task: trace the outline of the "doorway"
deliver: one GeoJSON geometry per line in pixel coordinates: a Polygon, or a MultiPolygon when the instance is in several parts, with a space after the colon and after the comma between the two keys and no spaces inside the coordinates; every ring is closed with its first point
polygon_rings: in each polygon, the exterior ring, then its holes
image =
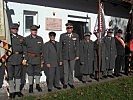
{"type": "Polygon", "coordinates": [[[73,31],[77,34],[79,35],[79,39],[82,40],[84,37],[84,33],[86,32],[86,28],[88,27],[86,27],[88,22],[75,21],[69,20],[68,21],[68,22],[73,24],[74,30],[73,31]]]}

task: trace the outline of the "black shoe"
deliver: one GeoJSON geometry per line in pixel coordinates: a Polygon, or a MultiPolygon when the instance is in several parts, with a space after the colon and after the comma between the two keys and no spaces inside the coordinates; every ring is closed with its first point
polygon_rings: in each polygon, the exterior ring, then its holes
{"type": "Polygon", "coordinates": [[[59,90],[61,90],[63,88],[54,86],[54,88],[55,88],[59,90]]]}
{"type": "Polygon", "coordinates": [[[112,75],[108,75],[108,77],[113,78],[115,77],[112,75]]]}
{"type": "Polygon", "coordinates": [[[19,96],[17,97],[22,97],[24,95],[20,92],[16,92],[15,95],[19,96]]]}
{"type": "Polygon", "coordinates": [[[67,85],[63,85],[63,88],[66,89],[67,87],[67,85]]]}
{"type": "Polygon", "coordinates": [[[103,78],[106,79],[107,77],[107,75],[104,75],[103,78]]]}
{"type": "Polygon", "coordinates": [[[70,88],[74,89],[75,88],[74,85],[68,84],[70,87],[70,88]]]}
{"type": "Polygon", "coordinates": [[[10,96],[8,96],[12,99],[15,98],[15,93],[10,93],[10,96]]]}
{"type": "Polygon", "coordinates": [[[24,87],[24,84],[21,84],[20,86],[20,90],[21,92],[24,87]]]}
{"type": "Polygon", "coordinates": [[[86,81],[82,81],[82,83],[86,84],[86,81]]]}
{"type": "Polygon", "coordinates": [[[52,92],[52,89],[48,89],[48,92],[52,92]]]}
{"type": "Polygon", "coordinates": [[[33,93],[33,85],[30,85],[29,88],[29,93],[33,93]]]}
{"type": "Polygon", "coordinates": [[[88,82],[92,82],[92,80],[88,80],[88,82]]]}
{"type": "Polygon", "coordinates": [[[39,91],[37,92],[42,92],[42,90],[39,84],[36,84],[36,89],[39,91]]]}

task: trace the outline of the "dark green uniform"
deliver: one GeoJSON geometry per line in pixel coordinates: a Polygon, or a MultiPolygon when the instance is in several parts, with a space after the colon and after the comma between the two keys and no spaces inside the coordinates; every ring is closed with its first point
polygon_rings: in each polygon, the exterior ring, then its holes
{"type": "Polygon", "coordinates": [[[27,54],[26,59],[28,63],[27,74],[28,72],[29,80],[29,84],[32,85],[33,83],[33,76],[36,80],[36,84],[39,84],[40,80],[41,72],[41,58],[43,47],[43,40],[40,36],[32,37],[32,35],[30,35],[25,38],[25,42],[27,54]]]}
{"type": "Polygon", "coordinates": [[[60,53],[59,47],[59,43],[55,41],[55,44],[50,41],[48,42],[46,42],[44,46],[44,59],[46,64],[50,64],[52,66],[50,68],[46,67],[44,68],[47,69],[46,75],[47,79],[48,89],[51,89],[52,90],[54,84],[55,87],[59,87],[61,85],[59,84],[60,78],[59,63],[59,51],[60,53]]]}
{"type": "Polygon", "coordinates": [[[110,37],[106,36],[104,39],[105,45],[105,51],[106,61],[106,65],[107,75],[112,75],[112,71],[115,67],[115,61],[117,53],[116,49],[115,38],[114,37],[110,37]]]}
{"type": "Polygon", "coordinates": [[[21,76],[20,77],[22,63],[23,57],[23,37],[17,34],[16,35],[12,34],[11,33],[12,51],[12,55],[8,58],[7,63],[8,72],[9,80],[9,84],[10,90],[9,88],[10,93],[19,92],[20,92],[20,88],[21,76]]]}
{"type": "Polygon", "coordinates": [[[84,39],[84,41],[83,39],[80,43],[80,61],[82,65],[81,68],[81,73],[83,74],[82,81],[86,81],[85,82],[90,80],[90,76],[89,75],[93,73],[93,69],[94,55],[94,45],[93,41],[90,40],[88,41],[84,39]]]}
{"type": "Polygon", "coordinates": [[[79,57],[79,39],[78,34],[74,33],[73,32],[71,36],[70,37],[68,33],[63,33],[65,34],[61,34],[60,39],[60,52],[61,50],[60,54],[61,52],[60,57],[61,61],[63,61],[64,67],[64,83],[65,85],[69,84],[73,85],[73,72],[75,64],[75,57],[79,57]]]}

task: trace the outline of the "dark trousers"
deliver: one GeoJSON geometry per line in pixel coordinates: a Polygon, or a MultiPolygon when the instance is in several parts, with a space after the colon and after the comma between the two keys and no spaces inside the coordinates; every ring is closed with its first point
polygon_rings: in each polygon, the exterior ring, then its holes
{"type": "Polygon", "coordinates": [[[22,65],[21,72],[21,84],[25,84],[26,82],[26,76],[27,70],[27,66],[22,65]]]}
{"type": "Polygon", "coordinates": [[[1,73],[0,78],[0,88],[1,88],[3,84],[4,74],[5,74],[4,71],[4,67],[3,63],[0,67],[0,75],[1,73]]]}
{"type": "Polygon", "coordinates": [[[27,68],[27,72],[29,76],[41,76],[41,65],[40,64],[36,64],[32,65],[34,64],[29,64],[27,68]]]}
{"type": "Polygon", "coordinates": [[[16,79],[20,79],[21,77],[20,78],[21,74],[21,64],[19,65],[13,65],[9,62],[8,61],[7,66],[8,72],[9,80],[13,80],[13,78],[16,79]]]}
{"type": "Polygon", "coordinates": [[[60,83],[59,85],[60,77],[60,71],[58,65],[57,67],[53,67],[47,68],[46,66],[45,71],[45,72],[47,79],[46,78],[48,89],[52,89],[54,87],[52,86],[59,87],[60,83]],[[47,69],[47,73],[46,71],[47,69]]]}
{"type": "Polygon", "coordinates": [[[125,57],[123,56],[118,55],[116,58],[115,65],[114,73],[117,74],[121,73],[120,72],[121,67],[124,67],[125,65],[125,57]]]}

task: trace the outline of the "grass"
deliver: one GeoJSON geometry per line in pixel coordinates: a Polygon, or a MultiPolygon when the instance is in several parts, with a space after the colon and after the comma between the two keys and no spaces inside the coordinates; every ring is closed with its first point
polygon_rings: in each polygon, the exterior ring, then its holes
{"type": "Polygon", "coordinates": [[[46,94],[43,95],[38,97],[32,96],[30,96],[22,98],[22,100],[133,100],[133,76],[129,77],[121,78],[120,79],[98,84],[90,85],[82,87],[77,88],[72,90],[73,89],[68,90],[64,90],[56,92],[54,92],[46,94]]]}

